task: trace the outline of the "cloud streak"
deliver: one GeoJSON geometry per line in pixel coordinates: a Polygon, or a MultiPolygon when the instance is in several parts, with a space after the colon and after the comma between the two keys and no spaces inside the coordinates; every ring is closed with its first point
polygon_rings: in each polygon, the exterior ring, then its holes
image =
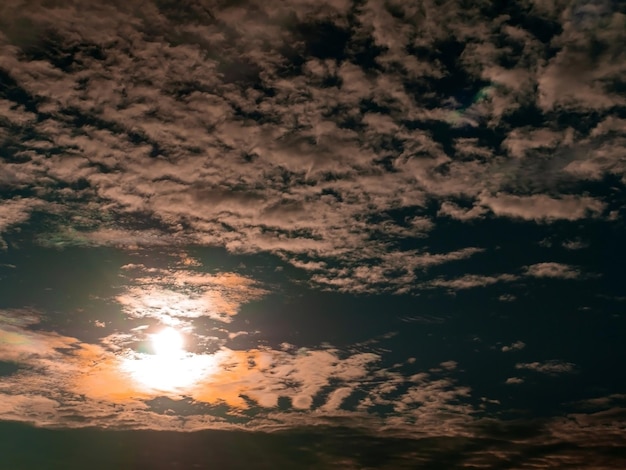
{"type": "Polygon", "coordinates": [[[557,360],[551,360],[543,362],[519,363],[515,366],[516,369],[536,371],[543,374],[554,375],[566,374],[575,372],[576,368],[575,364],[557,360]]]}

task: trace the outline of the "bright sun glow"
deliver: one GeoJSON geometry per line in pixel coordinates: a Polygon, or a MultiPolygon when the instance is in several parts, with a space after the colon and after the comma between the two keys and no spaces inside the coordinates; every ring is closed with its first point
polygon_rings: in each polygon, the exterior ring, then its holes
{"type": "Polygon", "coordinates": [[[215,361],[213,356],[192,354],[184,350],[184,337],[176,330],[172,328],[166,328],[150,336],[154,354],[142,354],[136,353],[124,360],[124,368],[132,376],[135,381],[149,390],[163,392],[180,392],[187,388],[192,386],[212,373],[215,368],[215,361]]]}
{"type": "Polygon", "coordinates": [[[157,333],[152,336],[152,344],[156,355],[165,358],[169,358],[178,357],[184,354],[184,343],[182,335],[179,332],[172,328],[166,328],[157,333]]]}

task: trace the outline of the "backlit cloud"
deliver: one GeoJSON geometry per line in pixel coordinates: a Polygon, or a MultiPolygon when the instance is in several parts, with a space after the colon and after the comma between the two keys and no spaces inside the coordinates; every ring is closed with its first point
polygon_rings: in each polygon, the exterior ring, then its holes
{"type": "MultiPolygon", "coordinates": [[[[336,414],[356,424],[370,413],[370,408],[390,401],[385,396],[397,388],[405,390],[394,406],[401,415],[388,421],[390,428],[403,428],[406,419],[420,419],[423,431],[437,432],[441,424],[439,416],[440,410],[445,409],[452,415],[446,424],[449,433],[466,420],[467,406],[456,403],[457,398],[470,395],[470,389],[456,384],[450,379],[437,377],[437,370],[407,379],[396,371],[375,371],[374,366],[381,357],[373,353],[346,354],[332,349],[273,350],[268,348],[237,351],[222,347],[214,353],[188,353],[172,362],[160,356],[131,349],[122,342],[123,338],[107,338],[97,345],[47,332],[27,329],[30,321],[19,320],[19,312],[6,312],[5,319],[16,318],[12,323],[3,322],[0,338],[5,347],[0,350],[0,361],[13,361],[21,368],[21,373],[2,378],[0,389],[4,405],[0,410],[1,418],[31,422],[39,425],[131,427],[177,430],[189,430],[229,428],[220,418],[202,419],[202,405],[227,406],[229,414],[243,418],[247,410],[254,408],[256,419],[246,418],[249,426],[262,428],[267,425],[261,418],[265,414],[278,428],[298,419],[298,410],[316,410],[309,419],[310,424],[321,424],[336,414]],[[150,409],[150,400],[161,395],[179,401],[189,397],[193,402],[185,420],[166,419],[150,409]],[[346,400],[358,391],[361,396],[356,403],[346,406],[346,400]],[[279,400],[288,400],[290,411],[278,411],[279,400]]],[[[441,363],[441,371],[452,371],[458,366],[454,360],[441,363]]],[[[133,333],[135,342],[145,337],[145,330],[139,329],[133,333]]]]}

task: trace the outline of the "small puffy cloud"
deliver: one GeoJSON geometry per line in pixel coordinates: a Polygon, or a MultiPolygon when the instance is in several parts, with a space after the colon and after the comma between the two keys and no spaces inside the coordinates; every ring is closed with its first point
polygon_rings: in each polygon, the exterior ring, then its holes
{"type": "Polygon", "coordinates": [[[576,240],[567,240],[562,243],[562,245],[565,249],[570,250],[580,250],[588,247],[590,245],[589,244],[579,239],[574,239],[576,240]]]}
{"type": "Polygon", "coordinates": [[[445,361],[439,364],[440,366],[441,367],[446,370],[454,370],[456,369],[458,365],[457,361],[451,360],[447,361],[445,361]]]}
{"type": "Polygon", "coordinates": [[[517,377],[510,377],[506,379],[505,383],[509,385],[514,385],[523,383],[525,381],[521,378],[517,377]]]}
{"type": "Polygon", "coordinates": [[[531,277],[544,278],[567,279],[578,279],[582,275],[579,269],[573,266],[555,262],[545,262],[531,265],[525,267],[526,275],[531,277]]]}
{"type": "Polygon", "coordinates": [[[501,348],[501,351],[506,352],[514,351],[518,351],[524,349],[526,345],[527,344],[522,341],[517,341],[511,344],[512,345],[506,346],[506,345],[501,348]]]}

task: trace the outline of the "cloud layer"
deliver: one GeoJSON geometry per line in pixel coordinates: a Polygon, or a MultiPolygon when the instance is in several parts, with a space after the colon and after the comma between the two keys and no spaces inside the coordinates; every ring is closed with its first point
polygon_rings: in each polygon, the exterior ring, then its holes
{"type": "MultiPolygon", "coordinates": [[[[0,420],[48,427],[178,431],[236,430],[272,432],[331,428],[339,443],[344,428],[362,445],[396,450],[392,457],[381,451],[379,465],[403,467],[618,468],[623,460],[624,382],[607,363],[621,361],[623,280],[618,260],[624,251],[626,108],[626,9],[616,1],[436,2],[318,0],[184,1],[7,0],[0,3],[0,420]],[[187,343],[175,362],[156,355],[149,339],[163,326],[177,327],[187,343]]],[[[319,467],[366,468],[377,465],[355,452],[341,460],[330,444],[324,451],[307,444],[319,467]]],[[[303,431],[312,440],[324,433],[303,431]]]]}
{"type": "Polygon", "coordinates": [[[34,210],[57,214],[57,243],[87,243],[126,246],[191,243],[223,246],[233,252],[275,252],[296,266],[317,267],[310,280],[322,286],[352,291],[407,290],[425,267],[461,259],[485,247],[460,244],[432,252],[428,236],[448,217],[465,223],[500,217],[543,224],[586,219],[615,219],[619,210],[603,192],[582,192],[586,182],[624,176],[620,150],[625,130],[619,91],[623,54],[619,48],[625,14],[608,6],[586,9],[572,4],[563,9],[532,5],[527,14],[490,7],[465,7],[427,3],[417,8],[398,3],[368,2],[357,6],[347,2],[250,2],[240,5],[203,1],[176,7],[139,0],[106,4],[62,2],[54,6],[32,0],[25,8],[18,2],[4,2],[0,15],[13,20],[0,24],[3,142],[0,183],[7,197],[0,207],[0,231],[24,222],[34,210]],[[587,113],[582,121],[567,120],[568,113],[587,113]]]}

